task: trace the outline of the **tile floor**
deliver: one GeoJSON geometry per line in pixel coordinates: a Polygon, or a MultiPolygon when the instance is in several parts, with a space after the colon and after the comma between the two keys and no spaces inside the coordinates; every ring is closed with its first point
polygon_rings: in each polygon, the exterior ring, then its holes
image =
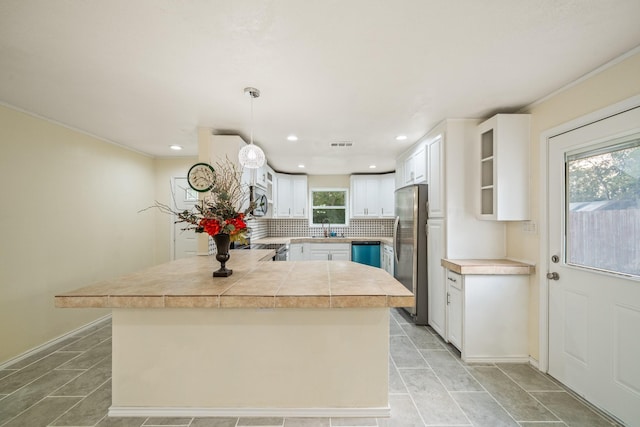
{"type": "Polygon", "coordinates": [[[107,427],[176,426],[201,427],[271,426],[297,427],[336,426],[441,426],[520,426],[524,427],[601,426],[616,425],[602,417],[566,392],[551,379],[525,364],[464,364],[457,353],[428,328],[412,325],[398,310],[392,310],[390,325],[390,395],[391,417],[378,419],[322,418],[112,418],[105,416],[110,405],[111,347],[111,323],[105,321],[56,345],[0,371],[0,427],[91,426],[107,427]]]}

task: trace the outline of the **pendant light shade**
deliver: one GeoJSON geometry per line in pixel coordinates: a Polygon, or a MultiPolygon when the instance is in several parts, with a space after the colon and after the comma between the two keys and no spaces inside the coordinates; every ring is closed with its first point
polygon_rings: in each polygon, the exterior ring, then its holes
{"type": "Polygon", "coordinates": [[[248,94],[251,98],[251,129],[250,144],[246,145],[240,150],[238,155],[240,164],[244,167],[252,169],[260,168],[265,162],[265,155],[261,148],[253,144],[253,99],[260,96],[260,92],[257,88],[248,87],[244,89],[245,94],[248,94]]]}

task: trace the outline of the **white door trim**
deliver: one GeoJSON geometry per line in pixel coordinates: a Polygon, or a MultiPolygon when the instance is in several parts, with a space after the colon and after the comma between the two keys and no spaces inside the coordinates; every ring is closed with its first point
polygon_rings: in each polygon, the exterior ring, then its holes
{"type": "Polygon", "coordinates": [[[624,100],[567,122],[542,132],[540,136],[539,168],[540,172],[539,185],[539,202],[540,206],[539,217],[539,267],[538,271],[539,291],[539,353],[538,370],[547,373],[549,365],[549,291],[546,273],[550,271],[548,247],[549,246],[548,231],[549,218],[548,213],[548,181],[549,171],[548,166],[549,140],[556,136],[623,112],[632,108],[640,106],[640,94],[624,100]]]}

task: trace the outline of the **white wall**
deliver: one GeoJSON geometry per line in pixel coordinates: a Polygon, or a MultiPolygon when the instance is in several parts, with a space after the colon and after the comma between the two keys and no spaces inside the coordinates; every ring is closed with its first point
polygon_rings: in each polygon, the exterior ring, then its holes
{"type": "Polygon", "coordinates": [[[155,216],[138,214],[139,210],[154,203],[155,175],[153,159],[50,122],[0,105],[0,184],[3,188],[0,211],[0,364],[71,330],[109,313],[98,309],[55,309],[53,296],[105,278],[113,277],[149,266],[154,264],[155,216]]]}

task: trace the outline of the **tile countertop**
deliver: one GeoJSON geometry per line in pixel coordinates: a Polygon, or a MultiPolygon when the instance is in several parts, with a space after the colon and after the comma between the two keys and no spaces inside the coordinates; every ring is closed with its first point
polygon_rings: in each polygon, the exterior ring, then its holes
{"type": "Polygon", "coordinates": [[[440,264],[444,267],[459,274],[468,275],[529,275],[535,273],[535,267],[531,264],[505,259],[442,259],[440,264]]]}
{"type": "Polygon", "coordinates": [[[274,250],[233,250],[226,266],[234,271],[228,278],[212,278],[212,272],[220,266],[213,256],[195,256],[159,265],[114,279],[102,281],[95,284],[55,296],[55,307],[68,308],[84,307],[97,308],[319,308],[372,307],[405,307],[414,305],[414,296],[398,281],[381,269],[347,261],[307,261],[285,262],[261,261],[273,255],[274,250]]]}
{"type": "Polygon", "coordinates": [[[393,245],[393,238],[389,236],[382,237],[378,236],[370,237],[352,237],[346,236],[344,237],[330,237],[326,238],[322,237],[268,237],[256,239],[252,239],[252,243],[261,244],[280,244],[303,243],[350,243],[356,241],[380,241],[382,244],[393,245]]]}

